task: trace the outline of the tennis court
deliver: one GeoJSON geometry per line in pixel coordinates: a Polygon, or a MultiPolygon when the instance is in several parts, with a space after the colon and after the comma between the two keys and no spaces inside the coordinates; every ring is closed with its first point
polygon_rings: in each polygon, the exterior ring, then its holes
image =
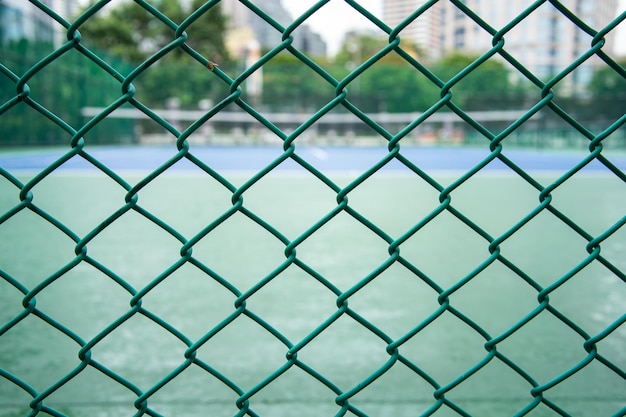
{"type": "MultiPolygon", "coordinates": [[[[546,209],[519,227],[515,226],[542,204],[542,192],[497,159],[458,183],[490,154],[487,149],[459,147],[403,147],[400,154],[426,174],[422,177],[395,158],[374,172],[370,171],[390,153],[385,147],[298,147],[294,155],[312,165],[326,182],[289,157],[261,178],[264,169],[284,154],[281,147],[191,147],[190,153],[217,174],[213,176],[184,158],[147,182],[149,175],[177,154],[174,146],[84,148],[134,189],[132,193],[78,155],[31,187],[32,203],[71,230],[79,242],[29,209],[6,215],[20,204],[20,189],[8,180],[0,180],[0,272],[0,325],[4,332],[0,338],[0,417],[27,416],[32,398],[45,393],[43,415],[118,416],[143,413],[166,416],[230,416],[237,415],[286,416],[366,415],[373,416],[506,416],[529,411],[529,415],[618,416],[626,410],[625,258],[626,238],[624,228],[625,182],[595,159],[564,181],[558,181],[589,155],[583,151],[504,150],[503,154],[544,187],[559,184],[550,191],[551,206],[579,227],[578,231],[546,209]],[[19,316],[35,308],[73,334],[74,339],[35,315],[19,316]],[[600,262],[580,230],[595,238],[602,237],[600,262]],[[133,207],[110,223],[106,219],[132,202],[133,207]],[[145,212],[163,222],[156,225],[145,212]],[[472,224],[460,220],[454,209],[472,224]]],[[[61,148],[0,153],[0,167],[25,185],[65,153],[61,148]]],[[[608,159],[622,172],[626,171],[626,154],[606,152],[608,159]]]]}

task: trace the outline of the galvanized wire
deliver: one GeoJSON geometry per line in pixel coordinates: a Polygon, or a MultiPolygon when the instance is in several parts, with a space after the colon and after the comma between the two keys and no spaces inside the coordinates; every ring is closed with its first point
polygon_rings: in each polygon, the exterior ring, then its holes
{"type": "MultiPolygon", "coordinates": [[[[589,49],[545,83],[506,51],[507,33],[546,1],[533,2],[507,25],[499,30],[491,26],[459,0],[450,1],[492,37],[492,47],[448,81],[441,79],[403,48],[400,31],[435,5],[437,0],[427,1],[397,26],[390,27],[354,0],[345,2],[388,36],[388,44],[339,80],[293,45],[293,32],[328,1],[320,1],[286,28],[249,0],[240,2],[282,35],[282,40],[242,73],[229,74],[188,45],[186,30],[220,1],[208,1],[178,25],[147,0],[134,1],[171,30],[171,41],[124,76],[81,41],[80,31],[108,2],[99,0],[71,23],[62,18],[43,1],[30,1],[65,29],[67,41],[20,74],[0,63],[0,74],[15,83],[15,93],[0,106],[0,118],[17,106],[27,106],[68,134],[69,144],[64,154],[25,183],[1,166],[0,174],[17,189],[19,200],[0,216],[0,226],[22,212],[32,212],[75,242],[72,260],[31,288],[0,268],[0,277],[23,295],[22,311],[0,326],[0,338],[30,317],[37,317],[79,346],[75,368],[43,390],[0,367],[0,376],[30,396],[30,415],[63,416],[63,412],[47,406],[48,398],[89,367],[99,371],[135,395],[136,416],[161,414],[150,406],[153,395],[192,366],[205,371],[237,395],[232,414],[255,416],[255,395],[292,368],[299,368],[335,395],[336,415],[366,415],[351,399],[394,367],[402,364],[432,387],[433,401],[423,415],[432,415],[443,407],[460,415],[470,415],[447,394],[494,360],[504,364],[528,383],[527,404],[516,413],[523,416],[542,405],[563,416],[573,413],[543,394],[594,362],[605,367],[621,379],[626,379],[626,371],[600,353],[597,344],[624,325],[626,313],[597,334],[590,334],[550,303],[550,295],[591,263],[600,265],[626,283],[626,274],[601,253],[602,244],[626,224],[626,215],[600,233],[592,234],[552,204],[552,193],[590,163],[601,163],[622,183],[626,176],[604,153],[604,142],[626,122],[626,114],[598,133],[593,133],[554,101],[554,87],[592,56],[598,57],[625,79],[626,71],[604,51],[605,35],[626,18],[625,12],[606,27],[593,29],[557,0],[548,2],[592,39],[589,49]],[[238,187],[196,155],[188,139],[206,122],[229,105],[249,114],[282,141],[282,153],[238,187]],[[186,52],[209,77],[218,77],[229,93],[188,128],[180,130],[136,98],[135,80],[174,49],[186,52]],[[279,128],[242,96],[242,83],[279,53],[290,53],[333,88],[335,96],[311,115],[307,121],[290,133],[279,128]],[[429,109],[397,133],[391,133],[351,102],[349,88],[352,82],[391,52],[399,56],[440,90],[440,97],[429,109]],[[86,138],[91,130],[122,106],[134,106],[177,139],[171,157],[134,185],[92,155],[86,138]],[[79,234],[34,203],[35,187],[73,158],[83,158],[125,191],[124,203],[87,233],[79,234]],[[80,264],[90,265],[128,292],[131,308],[88,341],[38,307],[36,298],[65,274],[80,264]],[[352,113],[387,143],[387,154],[343,187],[298,153],[298,138],[320,119],[338,107],[352,113]],[[231,207],[191,236],[187,237],[139,203],[140,192],[181,160],[187,161],[218,182],[231,196],[231,207]],[[336,195],[336,206],[293,239],[249,208],[244,201],[246,192],[285,161],[296,163],[336,195]],[[69,53],[81,53],[119,83],[120,93],[105,109],[82,125],[72,126],[38,101],[37,92],[30,89],[28,83],[56,60],[69,53]],[[89,254],[89,245],[120,218],[132,211],[180,242],[178,260],[141,288],[137,288],[89,254]],[[243,215],[284,245],[284,261],[248,289],[238,287],[192,254],[194,246],[235,215],[243,215]],[[149,389],[140,389],[131,379],[118,374],[100,362],[93,349],[127,321],[141,314],[187,346],[178,366],[149,389]],[[234,309],[201,337],[193,339],[142,305],[142,298],[185,265],[193,265],[235,296],[234,309]],[[446,187],[402,154],[403,138],[441,109],[451,110],[483,137],[487,156],[446,187]],[[484,63],[497,56],[506,61],[537,88],[537,101],[524,115],[502,131],[494,134],[452,101],[456,85],[484,63]],[[343,290],[298,256],[298,248],[341,213],[350,216],[387,245],[386,259],[351,287],[343,290]],[[414,219],[413,225],[398,236],[392,236],[349,203],[350,194],[390,163],[400,163],[438,192],[438,203],[426,217],[414,219]],[[336,310],[301,340],[292,340],[246,306],[256,293],[290,267],[297,267],[336,295],[336,310]],[[549,109],[588,140],[588,155],[549,184],[544,185],[506,156],[506,138],[541,110],[549,109]],[[452,194],[485,167],[497,159],[537,191],[538,204],[510,228],[494,236],[453,205],[452,194]],[[349,300],[395,264],[403,267],[435,291],[439,308],[396,339],[351,308],[349,300]],[[453,216],[484,241],[489,256],[452,286],[443,286],[402,255],[402,246],[443,213],[453,216]],[[388,359],[379,368],[350,388],[344,389],[298,356],[305,347],[342,317],[348,317],[383,342],[388,359]],[[502,252],[502,245],[533,219],[547,212],[587,242],[585,259],[557,280],[544,287],[502,252]],[[197,351],[241,316],[251,319],[284,346],[284,364],[248,390],[197,355],[197,351]],[[453,304],[450,297],[496,262],[505,267],[536,292],[537,305],[503,333],[493,335],[453,304]],[[587,353],[583,360],[552,379],[542,382],[498,349],[498,346],[540,314],[549,314],[578,335],[580,347],[587,353]],[[449,382],[443,384],[402,353],[404,344],[444,314],[454,315],[485,341],[481,360],[449,382]]],[[[615,415],[625,415],[626,407],[615,411],[615,415]]]]}

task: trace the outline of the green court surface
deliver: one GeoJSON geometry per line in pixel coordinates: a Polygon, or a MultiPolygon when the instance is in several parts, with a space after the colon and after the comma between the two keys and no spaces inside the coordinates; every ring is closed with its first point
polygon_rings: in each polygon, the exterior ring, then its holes
{"type": "MultiPolygon", "coordinates": [[[[297,241],[295,256],[342,292],[357,288],[347,299],[349,308],[392,340],[406,339],[397,350],[412,367],[398,360],[384,374],[349,399],[349,404],[368,416],[414,416],[431,411],[437,399],[433,382],[445,388],[482,361],[488,362],[466,380],[446,392],[444,397],[472,416],[495,417],[514,415],[533,403],[532,384],[485,347],[486,340],[500,337],[539,307],[539,290],[497,259],[449,295],[449,305],[480,327],[482,334],[447,310],[407,340],[407,335],[441,309],[438,291],[400,262],[390,262],[389,243],[343,210],[302,241],[310,228],[337,207],[337,194],[311,175],[269,174],[243,193],[243,206],[279,231],[290,242],[297,241]],[[365,285],[358,284],[383,264],[387,267],[365,285]],[[431,377],[431,383],[418,374],[416,368],[431,377]]],[[[336,293],[294,263],[258,289],[254,287],[286,262],[286,244],[238,211],[193,245],[192,256],[243,294],[254,288],[244,306],[282,335],[283,341],[243,313],[199,347],[195,355],[248,394],[250,411],[262,416],[331,416],[340,413],[336,392],[295,365],[255,393],[255,387],[288,362],[286,341],[296,346],[338,312],[336,293]]],[[[37,308],[88,342],[131,309],[132,292],[141,290],[181,259],[182,242],[132,209],[87,243],[87,254],[129,284],[127,289],[86,262],[79,263],[35,295],[37,308]]],[[[582,264],[581,270],[549,293],[549,305],[593,338],[624,316],[626,289],[621,277],[594,259],[586,264],[588,240],[545,209],[498,245],[501,254],[541,288],[548,288],[582,264]]],[[[188,345],[143,314],[135,314],[92,347],[91,358],[145,393],[185,362],[188,345]]],[[[164,320],[194,343],[236,312],[236,294],[187,261],[142,296],[141,308],[164,320]]],[[[400,244],[400,255],[441,289],[452,289],[492,256],[489,241],[445,210],[400,244]]],[[[324,376],[343,393],[351,391],[391,360],[386,341],[345,313],[298,351],[297,359],[324,376]]],[[[0,336],[0,367],[41,393],[80,365],[79,344],[32,314],[0,336]]],[[[0,224],[0,263],[2,272],[31,290],[76,258],[74,240],[26,209],[0,224]]],[[[187,241],[232,208],[232,193],[208,176],[180,173],[160,176],[139,192],[137,204],[175,229],[187,241]]],[[[417,176],[404,173],[375,174],[348,194],[348,205],[393,239],[398,239],[440,206],[439,192],[417,176]]],[[[496,345],[498,351],[543,386],[586,360],[585,338],[545,309],[496,345]]],[[[33,202],[82,238],[124,204],[126,191],[101,173],[59,173],[45,179],[33,189],[33,202]]],[[[451,205],[494,239],[503,235],[540,204],[539,191],[516,175],[477,174],[451,193],[451,205]]],[[[613,175],[576,175],[551,193],[553,206],[592,236],[598,236],[623,219],[626,200],[623,182],[613,175]]],[[[239,394],[198,365],[193,364],[147,399],[150,410],[164,416],[237,416],[239,394]]],[[[541,395],[573,416],[616,416],[626,405],[626,380],[596,358],[575,373],[541,395]]],[[[89,365],[43,401],[46,406],[69,416],[134,416],[138,394],[89,365]]],[[[0,417],[26,416],[33,396],[6,378],[0,378],[0,417]]],[[[622,324],[596,345],[599,353],[623,372],[626,367],[626,327],[622,324]]],[[[24,312],[24,294],[0,278],[0,327],[24,312]]],[[[622,227],[601,243],[601,255],[620,271],[626,270],[626,230],[622,227]]],[[[11,209],[17,202],[17,189],[6,181],[0,184],[0,213],[11,209]]],[[[559,414],[541,402],[527,415],[550,416],[559,414]]],[[[461,416],[444,403],[433,416],[461,416]]],[[[448,173],[433,176],[444,187],[458,176],[448,173]]],[[[336,174],[332,180],[343,187],[353,179],[345,174],[336,174]]],[[[249,177],[239,172],[228,177],[235,185],[243,184],[249,177]]],[[[544,187],[556,178],[545,173],[534,176],[544,187]]],[[[130,173],[124,178],[132,184],[141,179],[130,173]]]]}

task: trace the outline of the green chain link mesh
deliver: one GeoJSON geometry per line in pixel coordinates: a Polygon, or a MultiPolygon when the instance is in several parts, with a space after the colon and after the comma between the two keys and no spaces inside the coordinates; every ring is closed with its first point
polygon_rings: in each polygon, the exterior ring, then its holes
{"type": "MultiPolygon", "coordinates": [[[[0,216],[0,225],[22,212],[32,212],[76,243],[71,261],[31,288],[0,269],[0,277],[23,295],[23,310],[0,326],[0,337],[34,316],[77,344],[77,359],[75,368],[40,392],[19,376],[0,367],[0,377],[30,395],[30,415],[63,416],[63,411],[47,406],[47,399],[88,369],[99,371],[135,395],[136,416],[161,414],[151,407],[151,397],[191,368],[204,371],[236,395],[231,414],[255,416],[255,396],[290,370],[298,368],[333,394],[337,415],[367,415],[352,399],[390,370],[402,366],[431,387],[432,402],[422,414],[431,415],[443,409],[462,416],[470,414],[448,394],[493,361],[508,367],[528,384],[526,404],[516,415],[527,415],[539,407],[559,415],[571,414],[544,393],[592,364],[604,367],[623,381],[626,377],[625,369],[601,354],[597,345],[626,322],[626,313],[601,331],[591,335],[550,303],[550,296],[590,263],[602,266],[624,282],[626,274],[600,252],[603,243],[626,224],[626,216],[599,233],[591,234],[552,204],[552,193],[591,162],[603,164],[623,184],[626,176],[603,152],[603,142],[626,122],[626,114],[595,135],[554,102],[553,88],[592,55],[600,58],[617,73],[626,79],[626,70],[604,53],[605,35],[626,18],[626,12],[600,31],[591,28],[557,0],[548,2],[593,39],[588,50],[565,69],[544,83],[505,50],[506,34],[545,1],[534,2],[500,31],[490,26],[459,0],[450,1],[492,37],[492,47],[449,81],[442,80],[402,48],[399,32],[438,1],[428,1],[396,27],[390,27],[353,0],[344,1],[388,35],[389,44],[349,73],[344,79],[337,79],[291,44],[293,31],[328,1],[321,1],[285,28],[248,0],[240,1],[282,35],[282,41],[241,74],[230,75],[186,44],[186,29],[220,1],[208,1],[178,25],[145,0],[135,2],[172,31],[172,41],[128,74],[122,75],[81,42],[80,30],[108,2],[98,1],[73,22],[64,20],[42,1],[30,1],[66,29],[67,41],[23,73],[16,74],[0,62],[0,73],[15,83],[16,95],[0,105],[0,117],[16,106],[27,106],[65,131],[71,138],[68,150],[25,184],[1,166],[0,174],[17,188],[20,201],[0,216]],[[188,138],[214,115],[233,104],[250,115],[283,141],[283,153],[239,187],[232,183],[194,154],[188,138]],[[134,81],[149,68],[175,49],[185,51],[209,77],[217,77],[230,89],[228,95],[182,132],[135,98],[134,81]],[[335,97],[291,133],[285,133],[242,97],[242,82],[278,54],[287,51],[335,89],[335,97]],[[441,98],[419,117],[396,134],[391,133],[350,102],[349,84],[389,53],[395,53],[439,88],[441,98]],[[172,157],[133,185],[93,156],[84,137],[115,110],[125,105],[134,106],[177,138],[172,157]],[[345,108],[387,141],[388,153],[347,185],[340,186],[298,153],[298,137],[326,114],[339,107],[345,108]],[[34,203],[34,188],[72,158],[83,158],[125,191],[124,201],[106,219],[85,234],[79,234],[34,203]],[[53,62],[71,51],[84,55],[118,82],[122,93],[98,115],[79,127],[71,126],[37,101],[27,83],[53,62]],[[95,337],[86,340],[38,307],[36,298],[47,291],[61,277],[85,263],[102,272],[130,295],[130,309],[106,325],[95,337]],[[285,160],[300,166],[336,195],[336,205],[295,238],[290,240],[276,225],[270,224],[246,205],[244,195],[285,160]],[[178,260],[143,287],[136,288],[89,254],[90,244],[127,213],[138,214],[179,241],[178,260]],[[186,236],[138,203],[143,190],[179,161],[187,161],[218,182],[229,193],[230,207],[202,229],[186,236]],[[448,108],[483,136],[489,154],[469,171],[445,187],[402,154],[402,139],[429,117],[443,108],[448,108]],[[497,135],[484,127],[452,101],[455,85],[496,54],[508,62],[540,92],[540,100],[521,117],[497,135]],[[273,236],[284,248],[284,262],[250,287],[238,287],[193,255],[193,248],[234,215],[243,215],[273,236]],[[192,265],[235,296],[234,309],[200,337],[193,339],[142,305],[142,299],[185,265],[192,265]],[[386,245],[386,260],[345,291],[296,255],[299,247],[340,214],[350,216],[386,245]],[[540,110],[548,108],[588,140],[588,156],[551,183],[544,185],[506,156],[503,150],[506,138],[540,110]],[[129,319],[141,315],[185,344],[186,350],[169,374],[147,389],[140,389],[131,379],[119,375],[98,360],[97,347],[129,319]],[[439,195],[436,207],[397,236],[392,236],[348,203],[348,196],[389,163],[400,163],[426,182],[439,195]],[[539,201],[525,216],[499,235],[492,235],[452,204],[452,194],[495,159],[502,162],[535,190],[539,201]],[[257,292],[289,268],[298,268],[335,295],[335,311],[301,339],[292,340],[247,306],[257,292]],[[473,270],[452,285],[443,286],[402,255],[402,245],[441,215],[454,216],[483,242],[489,255],[473,270]],[[586,242],[587,257],[557,280],[543,286],[502,253],[500,246],[533,219],[547,212],[586,242]],[[401,266],[432,289],[439,307],[398,338],[364,318],[350,303],[350,299],[393,266],[401,266]],[[242,316],[254,321],[285,348],[281,366],[249,389],[218,371],[213,364],[199,358],[197,351],[242,316]],[[299,356],[302,350],[341,318],[352,320],[380,340],[388,360],[352,387],[342,387],[299,356]],[[492,335],[453,304],[450,297],[494,263],[506,268],[536,292],[536,306],[503,332],[492,335]],[[540,314],[548,314],[578,335],[578,344],[585,352],[584,360],[543,383],[497,348],[540,314]],[[485,341],[482,359],[444,385],[403,352],[403,346],[440,317],[452,314],[485,341]]],[[[626,407],[616,410],[615,415],[626,415],[626,407]]]]}

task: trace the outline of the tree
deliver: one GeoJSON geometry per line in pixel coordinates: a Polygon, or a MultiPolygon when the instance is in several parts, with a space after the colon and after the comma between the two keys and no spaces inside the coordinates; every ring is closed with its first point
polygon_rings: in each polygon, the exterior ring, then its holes
{"type": "Polygon", "coordinates": [[[626,71],[626,56],[616,62],[621,67],[621,71],[615,69],[608,65],[596,68],[587,89],[591,95],[591,105],[586,105],[591,118],[603,120],[613,121],[623,116],[626,105],[626,78],[624,75],[626,71]]]}
{"type": "MultiPolygon", "coordinates": [[[[175,39],[175,30],[137,3],[127,0],[113,6],[102,9],[80,26],[81,40],[90,48],[110,54],[136,66],[175,39]]],[[[135,98],[150,107],[163,108],[171,97],[179,98],[182,108],[196,108],[200,100],[207,99],[215,101],[227,95],[228,86],[202,66],[181,48],[176,48],[144,71],[133,81],[136,91],[135,98]]],[[[231,62],[225,47],[226,17],[222,14],[219,4],[207,11],[189,26],[185,31],[188,36],[185,43],[209,60],[227,66],[231,62]]],[[[176,25],[180,25],[188,16],[204,4],[203,0],[184,2],[180,0],[155,0],[150,4],[176,25]]]]}
{"type": "Polygon", "coordinates": [[[609,94],[613,94],[617,92],[622,92],[626,91],[626,77],[623,75],[626,71],[626,57],[625,57],[617,61],[617,63],[621,68],[621,73],[608,65],[597,68],[594,73],[588,87],[589,92],[595,95],[609,94]]]}
{"type": "MultiPolygon", "coordinates": [[[[286,52],[279,54],[263,65],[263,103],[276,111],[296,111],[317,110],[334,98],[334,87],[297,58],[286,52]]],[[[318,63],[323,67],[328,66],[324,59],[317,59],[318,63]]]]}
{"type": "MultiPolygon", "coordinates": [[[[29,95],[27,100],[21,100],[6,108],[0,114],[0,146],[55,145],[68,144],[72,135],[29,105],[29,100],[33,100],[68,125],[77,130],[86,122],[80,111],[85,107],[104,107],[119,97],[119,89],[115,89],[117,81],[90,60],[82,55],[70,53],[58,57],[50,64],[41,69],[28,80],[29,95]]],[[[4,66],[19,76],[25,74],[34,64],[55,49],[52,43],[23,38],[0,45],[0,54],[4,66]]],[[[124,143],[132,140],[132,121],[112,118],[104,120],[92,128],[84,137],[91,143],[124,143]]],[[[17,81],[5,76],[0,76],[0,103],[7,103],[15,97],[17,81]]],[[[121,72],[128,72],[130,68],[118,62],[113,63],[121,72]]],[[[102,59],[112,62],[115,58],[101,54],[102,59]]]]}
{"type": "MultiPolygon", "coordinates": [[[[377,53],[388,45],[388,38],[375,33],[365,32],[349,32],[346,36],[340,49],[334,58],[334,62],[340,64],[348,64],[354,66],[359,65],[377,53]]],[[[403,39],[399,46],[407,53],[414,58],[421,58],[425,56],[420,47],[406,39],[403,39]]],[[[404,62],[404,59],[394,52],[390,52],[379,61],[383,63],[399,63],[404,62]]]]}
{"type": "MultiPolygon", "coordinates": [[[[424,111],[438,100],[437,89],[423,74],[406,59],[395,51],[391,51],[374,63],[348,85],[349,95],[348,99],[362,110],[368,112],[409,112],[424,111]]],[[[348,34],[334,60],[335,75],[340,79],[346,77],[349,73],[383,49],[388,45],[388,38],[375,33],[361,32],[353,32],[348,34]]],[[[422,54],[419,47],[403,38],[400,45],[403,50],[414,59],[419,60],[422,54]]]]}
{"type": "MultiPolygon", "coordinates": [[[[82,38],[85,42],[133,63],[139,63],[164,46],[175,39],[173,29],[135,2],[127,0],[110,9],[103,9],[80,27],[82,38]]],[[[207,11],[186,30],[188,36],[186,43],[204,56],[215,62],[230,60],[225,48],[226,17],[222,14],[219,3],[207,11]]],[[[186,17],[205,3],[203,0],[193,0],[188,8],[184,7],[180,0],[157,0],[152,3],[155,8],[177,25],[182,23],[186,17]]],[[[173,53],[177,58],[182,59],[186,56],[180,48],[173,53]]]]}

